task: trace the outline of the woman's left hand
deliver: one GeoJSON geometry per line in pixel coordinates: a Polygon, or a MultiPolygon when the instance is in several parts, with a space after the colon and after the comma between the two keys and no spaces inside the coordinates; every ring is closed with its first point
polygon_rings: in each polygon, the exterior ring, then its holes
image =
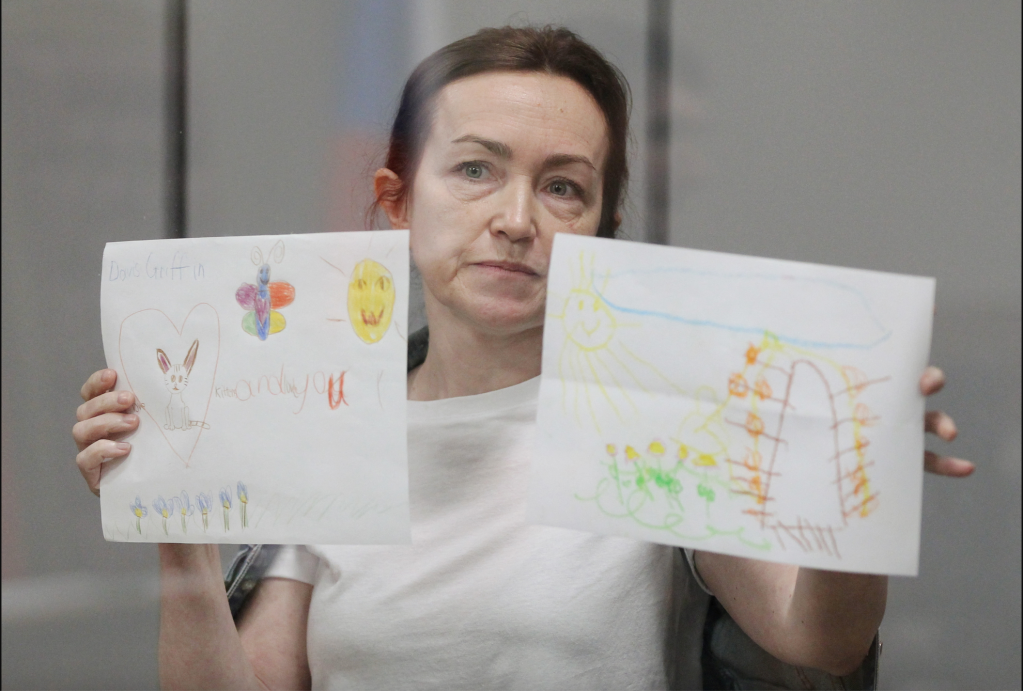
{"type": "MultiPolygon", "coordinates": [[[[965,477],[973,473],[975,466],[972,462],[954,457],[938,455],[930,451],[924,451],[924,465],[927,472],[950,477],[965,477]]],[[[925,415],[925,431],[934,434],[944,441],[949,442],[955,439],[958,433],[954,420],[946,412],[935,410],[928,410],[925,415]]],[[[920,390],[926,397],[935,394],[941,390],[946,382],[943,370],[930,365],[920,378],[920,390]]]]}

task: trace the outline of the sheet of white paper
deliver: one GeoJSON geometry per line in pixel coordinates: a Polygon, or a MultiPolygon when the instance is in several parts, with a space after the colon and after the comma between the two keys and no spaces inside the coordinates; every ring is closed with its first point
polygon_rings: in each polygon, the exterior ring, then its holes
{"type": "Polygon", "coordinates": [[[832,570],[915,575],[917,571],[921,504],[924,401],[917,384],[929,356],[934,279],[558,234],[554,247],[549,278],[536,453],[532,468],[528,513],[533,522],[832,570]]]}
{"type": "Polygon", "coordinates": [[[406,366],[409,266],[407,230],[109,243],[103,255],[101,300],[103,339],[108,366],[118,372],[117,388],[136,393],[141,426],[129,439],[134,447],[126,459],[105,463],[101,484],[102,524],[105,538],[114,541],[176,542],[378,544],[410,542],[406,433],[406,366]]]}

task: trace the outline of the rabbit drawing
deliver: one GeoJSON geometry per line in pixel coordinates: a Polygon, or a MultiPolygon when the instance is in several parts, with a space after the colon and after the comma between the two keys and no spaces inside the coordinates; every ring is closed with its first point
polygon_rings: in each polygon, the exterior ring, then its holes
{"type": "Polygon", "coordinates": [[[166,411],[166,420],[165,429],[170,430],[178,429],[187,431],[191,425],[188,408],[183,399],[183,393],[188,384],[188,378],[195,362],[198,346],[197,338],[189,348],[183,364],[171,364],[170,360],[162,349],[157,349],[157,358],[160,368],[164,374],[164,383],[171,395],[166,411]]]}

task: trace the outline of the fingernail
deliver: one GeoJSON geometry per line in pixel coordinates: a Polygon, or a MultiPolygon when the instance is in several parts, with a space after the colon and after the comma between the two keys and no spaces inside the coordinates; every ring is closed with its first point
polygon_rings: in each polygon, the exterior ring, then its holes
{"type": "Polygon", "coordinates": [[[131,400],[131,394],[128,392],[121,392],[118,396],[117,401],[121,404],[128,404],[131,400]]]}
{"type": "Polygon", "coordinates": [[[133,414],[126,414],[123,418],[124,425],[128,426],[136,424],[138,421],[137,415],[133,414]]]}
{"type": "Polygon", "coordinates": [[[116,442],[115,447],[117,451],[127,452],[131,449],[131,445],[126,442],[116,442]]]}

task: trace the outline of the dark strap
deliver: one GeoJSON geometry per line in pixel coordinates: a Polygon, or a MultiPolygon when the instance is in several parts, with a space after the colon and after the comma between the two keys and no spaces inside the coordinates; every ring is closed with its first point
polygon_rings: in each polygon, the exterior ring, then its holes
{"type": "Polygon", "coordinates": [[[424,327],[410,335],[408,342],[407,371],[410,372],[424,362],[427,354],[429,342],[429,334],[428,327],[424,327]]]}
{"type": "Polygon", "coordinates": [[[817,689],[876,690],[881,649],[879,634],[875,636],[867,655],[857,670],[840,678],[821,670],[787,664],[772,656],[753,641],[735,622],[716,598],[712,598],[704,628],[701,661],[704,689],[817,689]]]}
{"type": "MultiPolygon", "coordinates": [[[[279,549],[279,545],[270,545],[242,545],[229,566],[224,576],[227,595],[232,615],[236,621],[272,562],[279,549]]],[[[407,372],[424,363],[427,354],[429,334],[427,326],[409,336],[407,354],[407,372]]]]}
{"type": "Polygon", "coordinates": [[[267,544],[263,545],[242,545],[229,566],[225,575],[225,585],[228,601],[233,618],[237,621],[242,611],[272,562],[278,551],[280,546],[267,544]]]}

